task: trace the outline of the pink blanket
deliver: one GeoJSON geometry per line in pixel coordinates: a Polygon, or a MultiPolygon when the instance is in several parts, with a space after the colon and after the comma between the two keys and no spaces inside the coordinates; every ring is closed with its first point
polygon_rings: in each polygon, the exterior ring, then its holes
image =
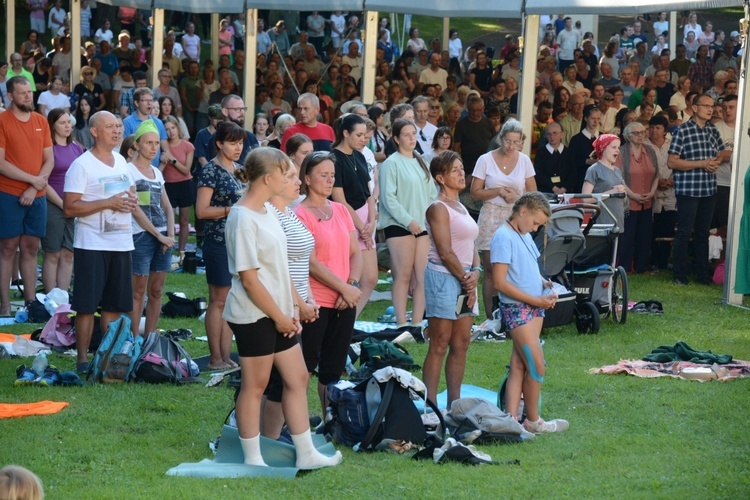
{"type": "Polygon", "coordinates": [[[621,360],[616,364],[590,369],[588,373],[597,374],[628,374],[645,378],[649,378],[669,376],[670,377],[703,381],[714,380],[723,381],[750,376],[750,361],[734,360],[730,363],[721,365],[715,364],[711,366],[684,361],[679,361],[667,363],[658,363],[639,360],[621,360]]]}

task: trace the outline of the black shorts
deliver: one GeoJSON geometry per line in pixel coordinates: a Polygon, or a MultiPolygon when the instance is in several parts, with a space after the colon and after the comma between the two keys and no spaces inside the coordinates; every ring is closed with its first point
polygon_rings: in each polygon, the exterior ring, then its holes
{"type": "MultiPolygon", "coordinates": [[[[414,236],[409,230],[397,225],[386,226],[383,230],[386,239],[398,237],[409,236],[414,236]]],[[[421,233],[415,236],[418,237],[426,236],[428,234],[425,230],[421,233]]]]}
{"type": "Polygon", "coordinates": [[[320,383],[325,385],[339,380],[345,367],[354,324],[356,317],[356,308],[349,308],[342,310],[331,308],[321,307],[319,311],[319,318],[313,322],[304,324],[302,334],[302,348],[307,370],[311,373],[318,367],[318,379],[320,383]]]}
{"type": "Polygon", "coordinates": [[[184,181],[169,183],[165,183],[165,187],[168,197],[173,208],[184,208],[191,207],[195,204],[196,198],[196,188],[192,178],[184,181]]]}
{"type": "Polygon", "coordinates": [[[227,287],[231,286],[232,278],[228,268],[228,257],[225,245],[217,243],[212,240],[205,240],[203,243],[203,255],[206,271],[206,280],[209,285],[221,287],[227,287]]]}
{"type": "Polygon", "coordinates": [[[133,308],[132,273],[131,252],[102,251],[74,248],[74,292],[71,307],[74,311],[83,314],[93,314],[101,303],[102,311],[129,313],[133,308]]]}
{"type": "Polygon", "coordinates": [[[254,323],[248,324],[242,324],[228,323],[235,337],[238,350],[239,357],[254,357],[265,356],[284,351],[293,347],[298,344],[297,336],[287,337],[283,335],[276,330],[274,322],[269,318],[265,317],[254,323]]]}

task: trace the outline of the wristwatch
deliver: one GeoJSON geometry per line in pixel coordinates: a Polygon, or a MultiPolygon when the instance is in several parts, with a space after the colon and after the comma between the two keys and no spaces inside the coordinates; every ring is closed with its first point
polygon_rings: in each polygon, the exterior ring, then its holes
{"type": "Polygon", "coordinates": [[[351,279],[350,279],[346,282],[349,284],[359,289],[360,288],[360,284],[357,280],[351,279]]]}
{"type": "Polygon", "coordinates": [[[172,165],[176,165],[177,161],[177,160],[173,158],[174,159],[170,160],[170,162],[172,165]]]}

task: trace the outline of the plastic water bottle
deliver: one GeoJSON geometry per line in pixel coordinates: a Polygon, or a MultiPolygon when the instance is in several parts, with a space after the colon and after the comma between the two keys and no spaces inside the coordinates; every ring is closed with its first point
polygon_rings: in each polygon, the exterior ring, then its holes
{"type": "Polygon", "coordinates": [[[18,323],[25,323],[29,320],[28,312],[24,307],[23,309],[19,309],[16,313],[15,318],[15,322],[18,323]]]}
{"type": "Polygon", "coordinates": [[[129,355],[133,347],[133,339],[131,336],[127,341],[123,343],[120,353],[129,355]]]}
{"type": "Polygon", "coordinates": [[[54,315],[58,307],[58,304],[48,296],[45,296],[43,304],[47,312],[52,316],[54,315]]]}
{"type": "Polygon", "coordinates": [[[43,376],[44,372],[48,366],[48,361],[45,353],[41,351],[36,357],[32,363],[32,370],[39,376],[43,376]]]}

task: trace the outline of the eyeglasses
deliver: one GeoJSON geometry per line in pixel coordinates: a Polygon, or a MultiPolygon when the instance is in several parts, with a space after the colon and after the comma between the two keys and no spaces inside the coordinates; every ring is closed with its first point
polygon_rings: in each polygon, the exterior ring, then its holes
{"type": "Polygon", "coordinates": [[[93,74],[93,72],[89,71],[83,73],[84,76],[92,76],[93,74]]]}
{"type": "Polygon", "coordinates": [[[524,143],[524,141],[523,140],[519,140],[513,141],[509,139],[503,139],[503,142],[506,144],[511,144],[517,146],[523,145],[524,143]]]}
{"type": "Polygon", "coordinates": [[[713,108],[714,106],[714,104],[697,104],[697,103],[693,105],[700,107],[704,107],[713,108]]]}
{"type": "Polygon", "coordinates": [[[246,112],[248,108],[246,107],[235,107],[231,108],[225,108],[230,111],[241,112],[246,112]]]}
{"type": "Polygon", "coordinates": [[[152,98],[151,100],[145,99],[141,99],[137,101],[143,103],[154,103],[154,101],[152,98]]]}
{"type": "Polygon", "coordinates": [[[440,108],[440,106],[438,105],[434,106],[430,106],[430,109],[433,110],[439,110],[440,108]]]}
{"type": "Polygon", "coordinates": [[[438,140],[451,140],[451,136],[449,135],[446,135],[439,137],[438,140]]]}
{"type": "Polygon", "coordinates": [[[646,131],[644,130],[638,130],[636,131],[632,131],[631,134],[634,135],[645,135],[646,133],[646,131]]]}

